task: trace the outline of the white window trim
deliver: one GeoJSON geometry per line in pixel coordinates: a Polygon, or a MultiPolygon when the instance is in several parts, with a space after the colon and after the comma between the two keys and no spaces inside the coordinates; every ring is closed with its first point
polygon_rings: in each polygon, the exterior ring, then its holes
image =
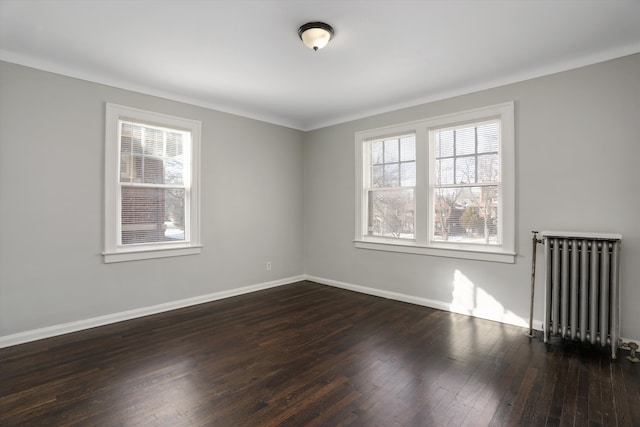
{"type": "Polygon", "coordinates": [[[402,124],[356,132],[355,137],[355,170],[356,174],[355,197],[355,233],[354,244],[356,248],[394,252],[509,263],[515,263],[515,154],[514,101],[402,124]],[[429,136],[432,129],[469,122],[481,121],[489,118],[500,118],[502,133],[500,151],[501,173],[501,195],[502,241],[501,245],[477,245],[430,241],[431,213],[431,200],[429,184],[430,149],[429,136]],[[369,141],[396,135],[403,133],[415,133],[417,162],[415,200],[415,239],[394,239],[369,236],[366,231],[367,219],[367,205],[366,184],[370,179],[369,172],[364,166],[366,157],[369,153],[369,141]]]}
{"type": "Polygon", "coordinates": [[[110,103],[106,103],[105,140],[105,199],[104,250],[103,255],[106,263],[200,254],[201,250],[200,229],[200,153],[201,123],[197,121],[110,103]],[[120,142],[118,138],[119,130],[118,122],[122,119],[189,131],[191,135],[191,167],[190,188],[191,198],[185,202],[189,204],[188,217],[184,219],[189,231],[185,233],[186,241],[174,242],[148,243],[137,245],[119,245],[118,241],[120,209],[118,186],[120,174],[120,142]]]}

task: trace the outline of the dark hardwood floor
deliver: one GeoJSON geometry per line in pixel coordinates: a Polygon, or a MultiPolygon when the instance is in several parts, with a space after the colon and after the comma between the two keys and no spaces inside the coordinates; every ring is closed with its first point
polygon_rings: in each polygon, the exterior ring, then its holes
{"type": "Polygon", "coordinates": [[[527,339],[525,329],[305,282],[285,286],[0,350],[0,425],[167,426],[315,426],[486,426],[558,425],[567,426],[640,426],[640,364],[629,363],[623,350],[613,363],[605,350],[558,341],[546,346],[539,337],[527,339]]]}

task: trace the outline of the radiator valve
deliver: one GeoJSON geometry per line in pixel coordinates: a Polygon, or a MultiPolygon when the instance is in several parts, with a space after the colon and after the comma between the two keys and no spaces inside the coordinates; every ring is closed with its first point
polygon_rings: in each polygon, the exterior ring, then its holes
{"type": "Polygon", "coordinates": [[[626,358],[632,362],[640,362],[640,359],[637,358],[636,351],[637,351],[639,347],[637,343],[633,342],[630,342],[626,345],[628,346],[630,350],[630,355],[626,358]]]}

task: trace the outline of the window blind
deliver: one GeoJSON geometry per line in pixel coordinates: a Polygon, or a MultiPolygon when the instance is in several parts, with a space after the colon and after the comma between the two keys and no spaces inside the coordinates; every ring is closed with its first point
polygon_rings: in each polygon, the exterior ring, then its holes
{"type": "Polygon", "coordinates": [[[183,241],[187,238],[185,234],[186,202],[189,190],[186,184],[188,180],[188,164],[185,160],[185,153],[190,142],[190,133],[184,131],[128,121],[120,121],[120,168],[119,179],[120,199],[120,244],[125,245],[174,241],[183,241]]]}

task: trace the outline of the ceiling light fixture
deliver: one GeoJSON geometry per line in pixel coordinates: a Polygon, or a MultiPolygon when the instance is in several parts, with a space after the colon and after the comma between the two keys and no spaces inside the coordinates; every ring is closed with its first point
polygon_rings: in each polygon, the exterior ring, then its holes
{"type": "Polygon", "coordinates": [[[301,26],[298,31],[299,36],[306,46],[316,51],[326,46],[334,34],[333,28],[328,24],[321,22],[311,22],[301,26]]]}

